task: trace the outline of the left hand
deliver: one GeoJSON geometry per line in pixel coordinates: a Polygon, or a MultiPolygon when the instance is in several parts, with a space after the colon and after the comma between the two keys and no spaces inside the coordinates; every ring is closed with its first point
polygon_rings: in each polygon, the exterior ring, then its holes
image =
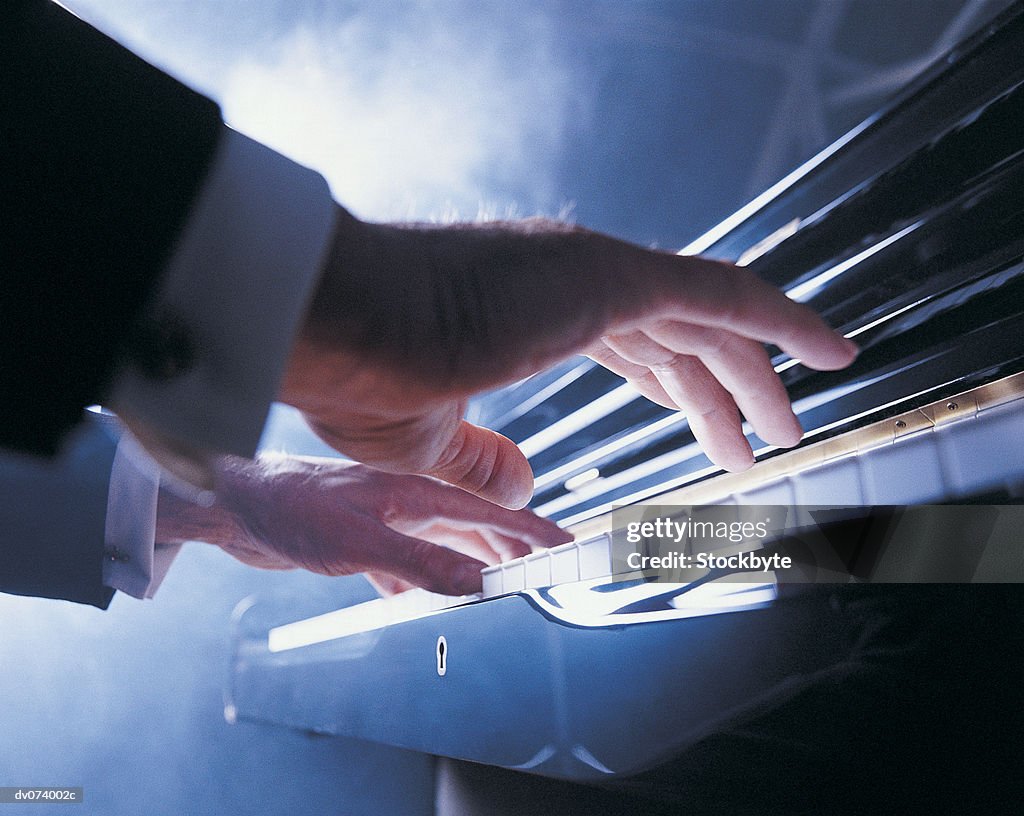
{"type": "Polygon", "coordinates": [[[207,509],[162,492],[158,503],[157,542],[166,544],[198,539],[216,545],[244,563],[266,569],[301,568],[328,576],[369,572],[379,587],[393,593],[414,584],[447,595],[470,594],[481,590],[480,570],[485,566],[572,540],[572,535],[527,510],[511,511],[437,480],[418,475],[396,475],[339,460],[281,456],[250,461],[226,456],[217,471],[216,503],[207,509]]]}

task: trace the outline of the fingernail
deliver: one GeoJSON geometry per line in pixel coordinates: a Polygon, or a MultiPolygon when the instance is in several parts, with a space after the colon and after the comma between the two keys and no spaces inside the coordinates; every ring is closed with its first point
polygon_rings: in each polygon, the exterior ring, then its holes
{"type": "Polygon", "coordinates": [[[787,432],[784,447],[792,447],[798,444],[802,439],[804,434],[804,430],[798,418],[794,415],[791,420],[790,427],[787,432]]]}

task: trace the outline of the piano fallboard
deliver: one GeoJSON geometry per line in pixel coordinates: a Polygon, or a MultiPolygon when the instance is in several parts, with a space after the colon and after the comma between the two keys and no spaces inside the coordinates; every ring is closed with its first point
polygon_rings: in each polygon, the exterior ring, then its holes
{"type": "Polygon", "coordinates": [[[277,723],[319,733],[355,737],[421,751],[566,779],[595,780],[651,768],[756,704],[761,692],[800,674],[814,672],[839,658],[840,640],[834,636],[829,592],[782,600],[746,612],[626,627],[579,628],[560,625],[541,614],[528,592],[503,596],[275,655],[267,650],[266,636],[240,639],[235,660],[229,716],[277,723]],[[445,673],[438,672],[437,644],[442,636],[446,642],[445,673]]]}

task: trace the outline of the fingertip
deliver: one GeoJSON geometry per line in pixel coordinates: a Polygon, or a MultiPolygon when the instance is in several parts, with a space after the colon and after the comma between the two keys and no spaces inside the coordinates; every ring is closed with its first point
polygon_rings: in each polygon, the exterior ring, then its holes
{"type": "Polygon", "coordinates": [[[551,529],[545,531],[544,535],[538,538],[537,545],[546,548],[551,548],[574,541],[575,537],[572,533],[551,523],[551,529]]]}
{"type": "Polygon", "coordinates": [[[753,452],[741,429],[739,413],[734,408],[727,412],[715,412],[715,416],[719,418],[719,422],[710,421],[711,414],[690,416],[690,427],[696,440],[712,463],[730,472],[741,472],[750,468],[754,463],[753,452]]]}
{"type": "Polygon", "coordinates": [[[860,348],[855,342],[837,333],[837,338],[840,342],[837,345],[837,351],[834,357],[834,364],[830,369],[837,370],[846,367],[854,362],[860,352],[860,348]]]}
{"type": "Polygon", "coordinates": [[[433,556],[412,578],[413,583],[438,594],[453,596],[470,595],[482,591],[482,578],[481,571],[489,565],[472,557],[440,545],[430,545],[436,548],[433,556]]]}
{"type": "Polygon", "coordinates": [[[528,483],[519,482],[511,484],[505,488],[503,493],[492,498],[488,496],[483,497],[489,498],[507,509],[518,510],[526,508],[531,500],[533,495],[533,480],[531,477],[528,483]]]}
{"type": "Polygon", "coordinates": [[[509,510],[515,511],[525,509],[531,500],[533,493],[533,482],[532,477],[527,484],[516,478],[496,473],[491,482],[472,492],[480,497],[509,510]]]}
{"type": "Polygon", "coordinates": [[[734,457],[717,462],[724,470],[735,473],[744,472],[750,469],[755,462],[753,455],[748,458],[742,459],[734,457]]]}
{"type": "Polygon", "coordinates": [[[424,472],[505,508],[515,510],[525,507],[533,497],[534,481],[531,466],[516,444],[506,437],[493,431],[462,421],[440,464],[424,472]]]}
{"type": "Polygon", "coordinates": [[[709,458],[718,466],[729,472],[742,472],[748,470],[755,462],[752,450],[746,438],[741,438],[728,445],[720,445],[715,448],[713,453],[708,454],[709,458]]]}
{"type": "Polygon", "coordinates": [[[844,337],[843,340],[843,347],[847,354],[848,358],[846,365],[852,364],[857,358],[860,352],[860,348],[858,344],[852,340],[844,337]]]}
{"type": "Polygon", "coordinates": [[[860,352],[860,347],[853,341],[840,335],[834,335],[836,341],[829,350],[818,353],[812,361],[804,360],[810,367],[820,370],[840,370],[849,366],[855,361],[860,352]]]}
{"type": "Polygon", "coordinates": [[[380,545],[374,554],[371,571],[389,573],[404,581],[432,592],[444,595],[468,595],[481,591],[482,585],[481,571],[488,566],[484,562],[446,546],[422,539],[410,537],[382,525],[380,532],[380,545]]]}
{"type": "Polygon", "coordinates": [[[794,431],[786,433],[780,438],[778,442],[774,443],[777,447],[788,448],[792,448],[796,446],[802,441],[803,435],[803,430],[799,428],[794,431]]]}
{"type": "Polygon", "coordinates": [[[758,430],[758,434],[763,441],[771,445],[782,448],[792,448],[799,444],[803,437],[804,432],[797,417],[790,412],[788,420],[784,427],[771,429],[763,433],[758,430]]]}
{"type": "Polygon", "coordinates": [[[482,578],[481,571],[486,565],[481,562],[467,561],[458,565],[453,571],[450,577],[454,595],[468,595],[482,592],[482,578]]]}
{"type": "Polygon", "coordinates": [[[519,510],[513,511],[515,515],[505,520],[503,532],[508,536],[515,537],[527,543],[533,548],[550,548],[573,541],[575,536],[551,520],[538,515],[529,508],[524,508],[519,510]]]}
{"type": "Polygon", "coordinates": [[[532,499],[534,491],[534,475],[528,460],[516,444],[506,437],[495,434],[498,439],[498,448],[491,476],[477,493],[483,497],[508,509],[518,510],[526,507],[532,499]]]}

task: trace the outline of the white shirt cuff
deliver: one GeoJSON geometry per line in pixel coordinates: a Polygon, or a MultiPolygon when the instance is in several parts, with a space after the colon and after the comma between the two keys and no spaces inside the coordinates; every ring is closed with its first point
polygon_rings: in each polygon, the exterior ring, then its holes
{"type": "Polygon", "coordinates": [[[214,161],[161,283],[148,322],[180,326],[196,354],[186,367],[165,376],[144,372],[137,363],[125,362],[116,374],[109,404],[152,429],[191,448],[250,456],[255,452],[271,402],[275,399],[291,346],[318,278],[334,227],[335,207],[326,183],[320,175],[225,127],[214,161]]]}
{"type": "Polygon", "coordinates": [[[125,431],[119,440],[110,475],[105,526],[105,558],[103,568],[103,584],[137,598],[151,598],[159,587],[181,545],[154,547],[158,496],[161,478],[161,469],[130,434],[125,431]]]}

